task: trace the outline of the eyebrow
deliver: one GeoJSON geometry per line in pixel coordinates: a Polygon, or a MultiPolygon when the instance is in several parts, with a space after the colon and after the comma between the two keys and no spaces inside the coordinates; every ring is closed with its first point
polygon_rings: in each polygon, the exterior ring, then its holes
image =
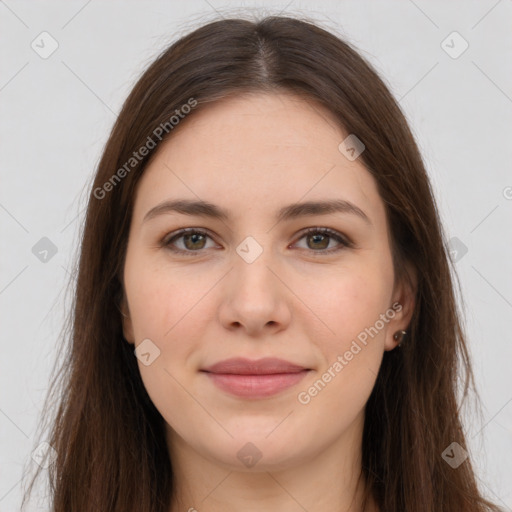
{"type": "MultiPolygon", "coordinates": [[[[331,199],[333,200],[315,201],[311,201],[291,204],[281,208],[276,215],[277,222],[308,216],[325,215],[336,213],[352,214],[358,216],[371,226],[371,221],[362,209],[348,201],[340,199],[331,199]]],[[[200,200],[177,199],[175,200],[167,200],[155,206],[146,213],[143,220],[145,222],[160,215],[174,212],[191,216],[207,217],[223,221],[227,221],[231,218],[228,211],[214,204],[200,200]]]]}

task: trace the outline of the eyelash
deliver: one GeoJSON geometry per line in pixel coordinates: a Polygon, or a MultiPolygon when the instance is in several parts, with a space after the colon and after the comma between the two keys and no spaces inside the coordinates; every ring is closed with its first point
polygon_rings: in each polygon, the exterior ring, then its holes
{"type": "MultiPolygon", "coordinates": [[[[317,234],[327,235],[335,240],[341,245],[337,247],[329,249],[316,251],[314,250],[304,249],[318,256],[327,255],[340,251],[348,247],[353,247],[353,243],[346,237],[345,237],[336,231],[329,228],[323,228],[313,227],[303,231],[297,241],[308,235],[317,234]]],[[[172,247],[171,243],[187,234],[198,234],[214,239],[207,231],[196,228],[184,228],[165,237],[161,242],[161,246],[175,253],[182,254],[188,256],[192,256],[203,251],[202,248],[196,251],[177,249],[176,247],[172,247]]]]}

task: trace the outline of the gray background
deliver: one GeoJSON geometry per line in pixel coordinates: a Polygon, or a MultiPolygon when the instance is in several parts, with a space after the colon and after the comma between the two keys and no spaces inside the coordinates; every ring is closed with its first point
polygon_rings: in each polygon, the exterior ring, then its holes
{"type": "MultiPolygon", "coordinates": [[[[0,0],[0,141],[1,161],[0,218],[2,246],[0,253],[0,303],[2,339],[0,365],[0,512],[19,510],[22,472],[32,468],[31,454],[37,445],[36,427],[57,351],[57,343],[69,297],[64,291],[72,278],[87,191],[116,113],[142,70],[168,43],[214,17],[251,12],[259,14],[305,14],[352,42],[375,65],[399,101],[417,138],[434,186],[446,230],[451,241],[465,303],[466,321],[477,384],[483,402],[483,417],[468,409],[466,429],[483,493],[511,511],[512,503],[512,379],[511,375],[512,285],[511,231],[512,206],[511,139],[512,103],[512,1],[429,2],[425,0],[375,1],[333,1],[225,2],[221,0],[178,2],[27,2],[0,0]],[[53,255],[47,241],[39,241],[46,236],[58,251],[53,255]],[[56,51],[44,59],[52,44],[59,44],[56,51]],[[465,40],[470,45],[461,55],[465,40]]],[[[44,504],[33,503],[31,510],[47,510],[44,504]]]]}

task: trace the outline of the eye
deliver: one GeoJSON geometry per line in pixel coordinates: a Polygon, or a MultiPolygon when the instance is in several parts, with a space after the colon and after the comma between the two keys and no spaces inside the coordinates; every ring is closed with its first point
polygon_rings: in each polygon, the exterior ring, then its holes
{"type": "Polygon", "coordinates": [[[171,237],[167,237],[162,241],[162,245],[172,251],[183,254],[190,255],[201,250],[206,248],[206,240],[212,237],[205,231],[194,228],[185,228],[172,235],[171,237]],[[179,241],[183,243],[184,248],[175,247],[175,241],[179,241]]]}
{"type": "MultiPolygon", "coordinates": [[[[346,247],[353,247],[352,242],[336,231],[329,228],[323,228],[313,227],[306,230],[298,240],[306,239],[307,246],[305,249],[320,255],[330,254],[341,250],[346,247]],[[339,245],[328,248],[333,239],[339,245]]],[[[212,238],[209,233],[203,230],[195,228],[184,228],[163,239],[160,245],[176,253],[187,255],[193,255],[204,249],[213,248],[207,246],[207,240],[212,238]]]]}
{"type": "Polygon", "coordinates": [[[341,250],[346,247],[351,247],[353,244],[345,237],[336,231],[329,228],[317,228],[309,228],[304,232],[299,240],[306,239],[306,249],[310,249],[314,252],[322,254],[330,254],[341,250]],[[329,244],[333,240],[337,242],[337,246],[329,248],[329,244]]]}

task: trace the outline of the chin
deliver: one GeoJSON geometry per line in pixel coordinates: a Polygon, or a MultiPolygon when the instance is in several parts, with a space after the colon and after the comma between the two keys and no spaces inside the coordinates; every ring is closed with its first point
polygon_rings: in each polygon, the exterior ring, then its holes
{"type": "Polygon", "coordinates": [[[269,443],[254,443],[250,441],[246,441],[242,443],[234,443],[230,450],[220,452],[216,450],[214,452],[210,452],[208,457],[216,464],[220,464],[230,471],[254,473],[263,472],[273,472],[285,470],[293,467],[299,464],[304,454],[292,450],[298,450],[291,442],[278,448],[274,446],[269,446],[269,443]]]}
{"type": "Polygon", "coordinates": [[[203,441],[200,451],[208,452],[201,454],[217,464],[221,464],[230,471],[257,472],[286,470],[300,463],[303,459],[314,454],[308,451],[314,451],[313,441],[301,437],[298,430],[294,435],[290,432],[280,431],[280,427],[276,428],[277,423],[274,421],[270,427],[270,423],[265,424],[263,429],[251,425],[246,428],[241,426],[236,432],[227,428],[233,434],[233,438],[223,434],[221,439],[216,436],[209,437],[210,443],[206,446],[203,441]]]}

